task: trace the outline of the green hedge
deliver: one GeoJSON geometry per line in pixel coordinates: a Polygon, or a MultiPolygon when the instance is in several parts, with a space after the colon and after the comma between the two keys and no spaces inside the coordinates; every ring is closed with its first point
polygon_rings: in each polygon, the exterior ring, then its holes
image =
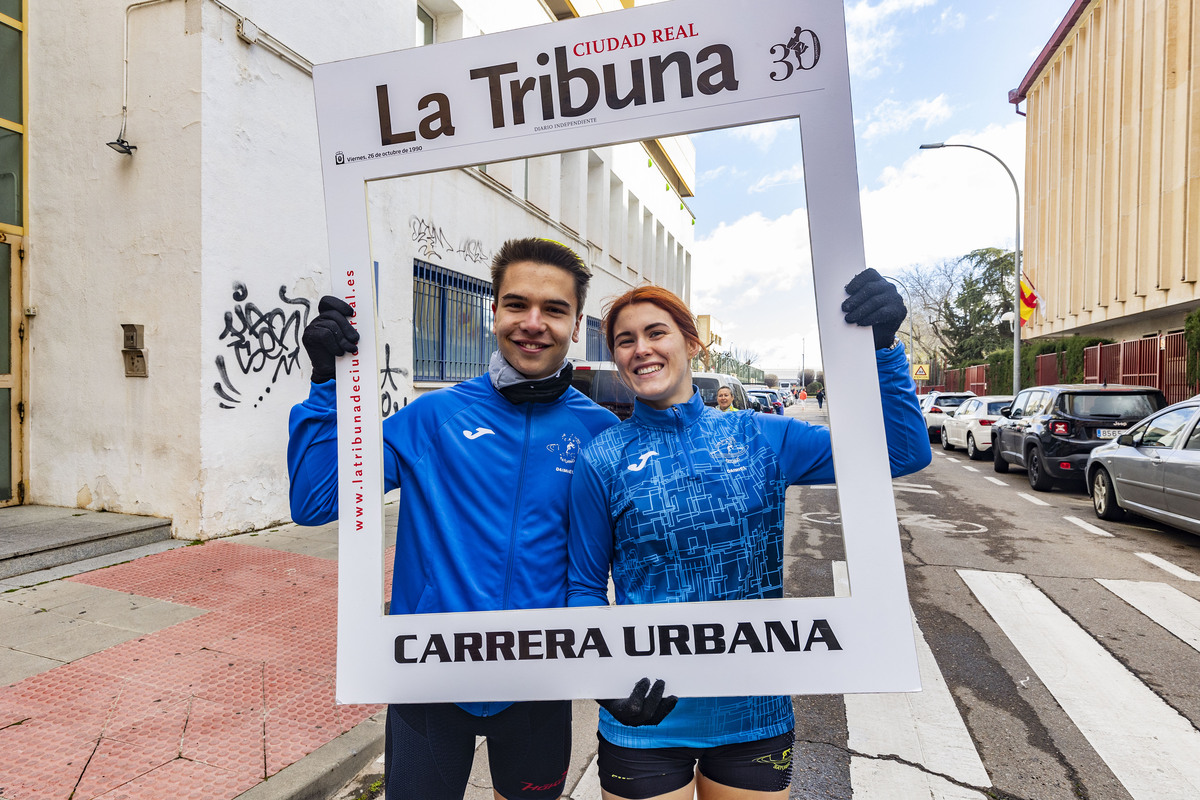
{"type": "Polygon", "coordinates": [[[1185,319],[1185,341],[1187,352],[1187,380],[1193,384],[1200,382],[1200,307],[1189,314],[1185,319]]]}
{"type": "MultiPolygon", "coordinates": [[[[1086,348],[1101,344],[1112,343],[1110,339],[1087,336],[1071,336],[1063,338],[1022,343],[1021,354],[1021,387],[1036,385],[1036,361],[1039,356],[1051,353],[1061,353],[1065,355],[1066,372],[1063,383],[1083,383],[1085,373],[1084,352],[1086,348]]],[[[1009,391],[1012,384],[1012,348],[1007,348],[988,355],[986,359],[990,390],[1000,393],[1009,391]]],[[[1196,328],[1200,336],[1200,318],[1196,328]]]]}

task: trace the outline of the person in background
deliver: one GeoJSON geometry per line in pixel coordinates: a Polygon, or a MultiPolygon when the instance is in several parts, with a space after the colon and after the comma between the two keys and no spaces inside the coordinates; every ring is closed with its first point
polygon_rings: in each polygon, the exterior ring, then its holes
{"type": "Polygon", "coordinates": [[[733,406],[733,396],[731,390],[727,387],[721,387],[718,391],[716,396],[717,404],[717,408],[722,412],[727,412],[736,410],[733,406]]]}
{"type": "MultiPolygon", "coordinates": [[[[571,483],[568,605],[606,605],[610,566],[617,604],[782,598],[784,496],[789,484],[829,484],[835,480],[829,429],[793,418],[744,412],[720,413],[705,406],[692,381],[690,362],[702,347],[693,317],[679,297],[657,286],[638,286],[613,301],[604,319],[605,334],[620,376],[637,396],[632,417],[597,436],[583,451],[571,483]]],[[[655,727],[626,725],[602,709],[599,724],[598,774],[605,799],[732,800],[786,800],[790,783],[794,725],[791,697],[785,696],[679,698],[673,711],[655,727]]],[[[849,282],[843,309],[847,323],[872,327],[892,476],[900,476],[924,468],[931,460],[929,441],[902,346],[893,337],[907,311],[896,289],[870,268],[849,282]]]]}
{"type": "MultiPolygon", "coordinates": [[[[422,395],[382,422],[385,490],[402,487],[389,614],[404,614],[560,607],[565,604],[568,485],[580,449],[618,420],[571,386],[572,366],[565,361],[571,342],[577,342],[591,271],[572,249],[548,239],[531,238],[506,241],[492,262],[494,330],[498,344],[485,375],[422,395]]],[[[385,787],[388,800],[460,800],[466,791],[478,736],[486,737],[495,798],[558,798],[563,792],[571,745],[571,702],[426,703],[389,705],[385,733],[385,787]]],[[[338,477],[335,360],[357,352],[352,306],[337,298],[323,297],[317,318],[304,330],[303,341],[313,366],[309,398],[292,409],[288,450],[292,517],[301,525],[320,525],[338,517],[338,477]]],[[[627,699],[607,701],[616,714],[632,722],[649,721],[661,706],[647,688],[627,699]]]]}
{"type": "Polygon", "coordinates": [[[818,407],[819,409],[823,408],[823,404],[825,397],[825,391],[823,387],[816,392],[815,396],[818,403],[818,407]]]}

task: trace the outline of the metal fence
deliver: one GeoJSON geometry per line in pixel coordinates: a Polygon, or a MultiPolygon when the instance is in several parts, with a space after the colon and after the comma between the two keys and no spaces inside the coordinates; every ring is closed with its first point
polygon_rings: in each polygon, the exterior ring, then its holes
{"type": "Polygon", "coordinates": [[[1085,349],[1085,383],[1115,383],[1158,387],[1170,403],[1178,402],[1200,392],[1200,385],[1187,382],[1186,375],[1187,349],[1183,332],[1178,332],[1155,337],[1097,346],[1085,349]]]}
{"type": "MultiPolygon", "coordinates": [[[[1188,381],[1186,376],[1187,350],[1184,332],[1177,332],[1155,337],[1093,346],[1084,350],[1084,382],[1095,384],[1114,383],[1155,387],[1161,390],[1169,403],[1179,402],[1200,392],[1200,384],[1188,381]]],[[[943,370],[941,384],[920,387],[917,392],[970,390],[978,395],[990,393],[987,364],[970,366],[963,370],[943,370]]],[[[1035,359],[1035,385],[1061,383],[1066,380],[1066,362],[1064,353],[1047,353],[1035,359]]]]}

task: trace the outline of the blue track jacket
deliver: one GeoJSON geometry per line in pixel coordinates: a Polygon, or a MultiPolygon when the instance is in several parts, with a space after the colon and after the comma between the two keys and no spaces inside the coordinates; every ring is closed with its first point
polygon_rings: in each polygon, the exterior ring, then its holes
{"type": "MultiPolygon", "coordinates": [[[[607,605],[607,583],[610,565],[618,604],[782,598],[784,498],[787,485],[832,483],[834,474],[829,430],[792,418],[746,411],[726,414],[705,406],[696,392],[689,401],[659,411],[637,401],[632,418],[597,436],[580,457],[571,486],[568,605],[607,605]]],[[[626,727],[601,708],[600,731],[609,742],[626,747],[707,747],[762,739],[786,733],[795,725],[789,696],[684,698],[658,727],[626,727]]],[[[894,477],[921,470],[931,462],[929,440],[902,347],[876,352],[891,472],[894,477]]]]}
{"type": "MultiPolygon", "coordinates": [[[[488,374],[457,385],[424,395],[383,421],[385,490],[401,487],[390,613],[403,614],[563,607],[566,593],[566,545],[569,484],[579,452],[597,434],[616,423],[617,418],[571,387],[554,402],[513,404],[495,389],[488,374]]],[[[338,517],[335,380],[311,386],[309,398],[291,410],[288,452],[292,520],[304,525],[324,524],[338,517]]],[[[507,703],[462,704],[463,708],[476,715],[489,715],[507,707],[507,703]]]]}

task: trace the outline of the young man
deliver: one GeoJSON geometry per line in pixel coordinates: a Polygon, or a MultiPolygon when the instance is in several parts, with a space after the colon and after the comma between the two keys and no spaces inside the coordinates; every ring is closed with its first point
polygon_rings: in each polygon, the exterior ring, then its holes
{"type": "MultiPolygon", "coordinates": [[[[385,489],[402,488],[389,614],[561,607],[565,605],[567,512],[570,479],[579,450],[618,419],[571,387],[571,367],[565,360],[571,342],[577,342],[591,272],[577,254],[558,242],[535,238],[507,241],[492,262],[494,332],[499,343],[486,375],[422,396],[383,422],[385,489]]],[[[570,753],[571,701],[545,702],[389,705],[386,731],[385,780],[388,799],[459,800],[466,790],[477,736],[486,736],[495,798],[557,798],[562,794],[570,753]]],[[[357,333],[348,320],[354,310],[337,298],[325,297],[302,338],[314,368],[309,398],[292,409],[288,455],[292,517],[298,524],[322,524],[337,517],[335,358],[356,351],[357,333]]]]}

